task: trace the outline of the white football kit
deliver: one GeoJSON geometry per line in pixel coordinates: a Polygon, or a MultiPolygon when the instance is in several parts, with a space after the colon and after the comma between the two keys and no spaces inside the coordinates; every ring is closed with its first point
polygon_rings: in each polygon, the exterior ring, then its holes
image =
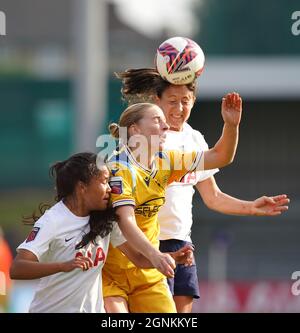
{"type": "MultiPolygon", "coordinates": [[[[189,173],[183,178],[181,182],[174,182],[168,186],[166,192],[165,203],[161,208],[158,215],[158,219],[160,227],[160,232],[159,239],[161,240],[176,239],[191,242],[190,233],[191,235],[192,219],[192,200],[194,192],[194,185],[209,178],[219,171],[216,169],[211,169],[213,170],[199,171],[189,173]]],[[[204,151],[209,149],[207,144],[203,136],[200,132],[195,130],[189,125],[185,123],[182,131],[167,131],[167,135],[164,147],[165,150],[181,150],[186,152],[196,150],[204,151]]]]}
{"type": "Polygon", "coordinates": [[[89,233],[89,216],[85,217],[79,217],[75,215],[60,201],[48,210],[45,213],[35,224],[27,239],[16,250],[24,249],[28,250],[35,254],[40,262],[63,262],[71,260],[78,256],[87,256],[92,259],[94,266],[86,271],[77,268],[70,272],[62,272],[41,278],[28,312],[33,312],[48,313],[52,312],[59,313],[76,313],[81,312],[96,313],[105,312],[103,303],[102,284],[102,270],[107,254],[109,244],[110,240],[113,246],[119,246],[126,241],[116,223],[110,235],[106,236],[105,238],[97,237],[94,244],[91,242],[84,247],[78,250],[74,247],[80,242],[84,234],[89,233]]]}

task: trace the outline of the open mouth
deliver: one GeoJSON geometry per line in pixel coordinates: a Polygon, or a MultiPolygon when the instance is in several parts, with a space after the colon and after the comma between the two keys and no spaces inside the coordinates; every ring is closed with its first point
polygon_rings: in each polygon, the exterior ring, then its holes
{"type": "Polygon", "coordinates": [[[183,116],[181,115],[171,115],[170,117],[174,119],[179,120],[183,118],[183,116]]]}

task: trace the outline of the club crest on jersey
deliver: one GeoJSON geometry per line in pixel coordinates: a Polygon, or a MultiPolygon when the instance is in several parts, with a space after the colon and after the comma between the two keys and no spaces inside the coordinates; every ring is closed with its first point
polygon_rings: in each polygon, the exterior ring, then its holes
{"type": "Polygon", "coordinates": [[[150,177],[148,176],[147,175],[144,179],[145,182],[148,187],[149,187],[150,181],[150,177]]]}
{"type": "Polygon", "coordinates": [[[109,184],[111,189],[111,193],[114,194],[122,194],[123,192],[123,181],[122,177],[111,177],[109,181],[109,184]]]}
{"type": "Polygon", "coordinates": [[[36,237],[40,229],[39,227],[34,227],[28,236],[26,240],[26,243],[34,240],[36,237]]]}

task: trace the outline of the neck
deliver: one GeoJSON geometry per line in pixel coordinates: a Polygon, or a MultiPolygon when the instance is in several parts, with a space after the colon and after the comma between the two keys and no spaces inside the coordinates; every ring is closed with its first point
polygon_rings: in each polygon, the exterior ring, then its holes
{"type": "Polygon", "coordinates": [[[150,147],[139,148],[135,148],[129,147],[133,155],[138,163],[149,169],[151,169],[152,162],[154,161],[155,153],[157,152],[152,152],[150,147]],[[148,151],[148,155],[147,153],[148,151]]]}
{"type": "Polygon", "coordinates": [[[82,217],[88,216],[90,212],[89,211],[86,207],[83,200],[78,198],[74,196],[70,197],[67,197],[64,201],[64,203],[67,207],[73,214],[77,216],[82,217]]]}

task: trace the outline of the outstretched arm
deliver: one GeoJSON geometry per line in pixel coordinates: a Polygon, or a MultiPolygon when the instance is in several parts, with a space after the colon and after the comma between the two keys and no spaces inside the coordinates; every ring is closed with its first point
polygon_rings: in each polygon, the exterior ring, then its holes
{"type": "Polygon", "coordinates": [[[290,201],[286,194],[268,197],[269,196],[263,196],[253,201],[247,201],[238,199],[222,192],[217,185],[215,181],[214,177],[210,177],[210,178],[204,181],[198,183],[196,186],[203,200],[207,207],[211,209],[224,214],[235,215],[270,216],[274,216],[279,215],[283,212],[288,211],[288,205],[290,201]]]}
{"type": "Polygon", "coordinates": [[[224,121],[224,125],[222,134],[220,138],[213,148],[209,150],[204,152],[204,170],[223,167],[229,164],[233,161],[236,151],[238,142],[239,124],[241,119],[242,109],[242,100],[238,93],[228,93],[222,100],[222,116],[224,121]]]}
{"type": "Polygon", "coordinates": [[[44,263],[39,262],[35,254],[28,250],[20,249],[19,252],[14,260],[10,269],[10,275],[11,279],[29,280],[41,278],[47,276],[61,272],[70,272],[77,268],[84,270],[86,270],[93,266],[93,262],[90,258],[82,256],[66,262],[62,262],[44,263]]]}

